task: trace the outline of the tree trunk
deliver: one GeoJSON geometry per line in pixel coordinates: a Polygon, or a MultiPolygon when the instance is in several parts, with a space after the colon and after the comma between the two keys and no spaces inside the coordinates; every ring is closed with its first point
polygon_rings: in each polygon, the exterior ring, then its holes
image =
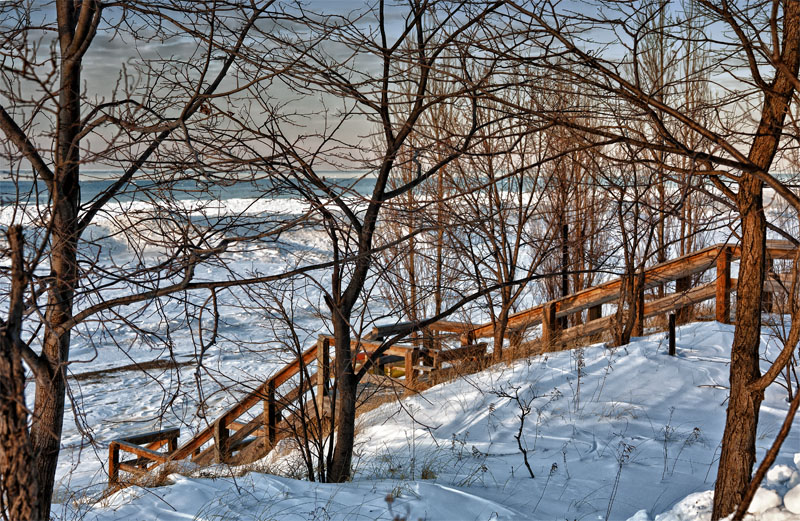
{"type": "Polygon", "coordinates": [[[336,418],[336,443],[328,475],[328,481],[338,483],[346,481],[350,478],[355,430],[355,421],[357,386],[357,381],[354,371],[350,341],[349,316],[334,311],[333,321],[335,342],[336,392],[335,414],[336,418]]]}
{"type": "MultiPolygon", "coordinates": [[[[561,224],[561,253],[562,257],[561,262],[561,298],[566,297],[569,293],[569,261],[569,226],[566,224],[561,224]]],[[[569,327],[569,321],[567,316],[561,317],[561,329],[564,330],[569,327]]],[[[561,215],[562,223],[564,223],[564,215],[565,211],[563,211],[561,215]]]]}
{"type": "Polygon", "coordinates": [[[617,347],[627,345],[630,341],[633,328],[633,320],[635,315],[634,302],[635,297],[634,288],[634,279],[635,275],[631,275],[629,270],[629,272],[621,276],[621,285],[617,308],[615,315],[615,319],[612,326],[612,346],[617,347]]]}
{"type": "Polygon", "coordinates": [[[25,402],[25,374],[20,351],[15,344],[20,341],[26,279],[23,269],[22,232],[20,227],[13,227],[8,234],[12,260],[12,284],[10,296],[8,319],[0,330],[0,506],[9,520],[32,520],[38,511],[37,481],[31,465],[33,454],[27,423],[27,408],[25,402]]]}
{"type": "Polygon", "coordinates": [[[24,398],[25,376],[21,358],[7,335],[3,334],[0,338],[0,492],[3,496],[4,507],[10,520],[25,520],[34,519],[34,513],[38,511],[37,483],[30,464],[33,452],[27,428],[27,411],[24,398]]]}
{"type": "Polygon", "coordinates": [[[713,519],[718,519],[732,513],[747,489],[756,455],[756,433],[759,410],[763,395],[762,391],[749,391],[746,387],[760,376],[759,358],[761,316],[761,300],[764,275],[766,223],[762,207],[761,182],[750,178],[748,183],[741,183],[739,197],[741,206],[742,236],[742,251],[737,288],[737,322],[731,354],[730,383],[730,394],[715,491],[713,519]]]}
{"type": "MultiPolygon", "coordinates": [[[[737,288],[737,322],[731,354],[730,393],[713,505],[712,519],[717,520],[732,513],[747,491],[755,458],[756,432],[760,405],[764,392],[748,389],[748,385],[760,377],[759,360],[761,313],[765,260],[766,220],[763,211],[762,182],[749,173],[743,173],[739,185],[738,204],[742,225],[742,251],[737,288]]],[[[749,155],[750,162],[765,171],[769,169],[779,145],[785,118],[794,89],[793,79],[797,78],[800,61],[800,0],[784,1],[782,54],[779,59],[786,68],[779,68],[765,95],[761,118],[749,155]]]]}
{"type": "Polygon", "coordinates": [[[494,336],[494,343],[493,360],[496,362],[501,362],[503,355],[503,344],[506,336],[509,314],[509,308],[504,305],[501,310],[495,321],[494,336]]]}
{"type": "Polygon", "coordinates": [[[56,4],[58,10],[61,78],[58,103],[56,160],[50,196],[53,214],[50,244],[51,279],[45,316],[46,330],[41,356],[45,368],[37,373],[34,411],[31,429],[31,440],[35,457],[33,465],[39,481],[37,519],[49,520],[63,422],[66,380],[65,369],[69,357],[70,331],[61,327],[71,319],[74,294],[78,284],[77,258],[78,226],[80,151],[79,137],[81,121],[80,107],[81,53],[73,46],[77,16],[75,3],[64,1],[56,4]]]}
{"type": "MultiPolygon", "coordinates": [[[[45,319],[47,326],[41,357],[47,370],[40,370],[36,376],[36,387],[33,420],[31,427],[31,438],[35,456],[34,465],[39,481],[39,511],[36,519],[49,519],[55,474],[59,453],[64,411],[66,380],[65,366],[68,361],[71,335],[69,330],[60,331],[61,326],[71,319],[74,292],[77,286],[76,236],[77,224],[77,193],[54,196],[54,221],[51,243],[51,268],[54,279],[49,292],[45,319]]],[[[77,167],[75,175],[63,174],[77,181],[77,167]]],[[[77,192],[77,182],[74,186],[77,192]]]]}

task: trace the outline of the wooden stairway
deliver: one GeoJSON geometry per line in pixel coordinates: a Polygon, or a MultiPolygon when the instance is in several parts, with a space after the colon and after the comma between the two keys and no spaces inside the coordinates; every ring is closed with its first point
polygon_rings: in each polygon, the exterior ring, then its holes
{"type": "MultiPolygon", "coordinates": [[[[178,446],[179,429],[171,429],[117,439],[110,443],[108,469],[110,490],[114,490],[136,482],[173,462],[190,461],[201,466],[213,463],[244,464],[263,458],[281,439],[327,428],[324,419],[330,415],[330,396],[333,361],[330,351],[332,337],[321,335],[316,342],[260,385],[253,389],[212,423],[178,446]],[[135,458],[120,461],[120,453],[131,453],[135,458]],[[133,480],[120,479],[121,472],[133,475],[133,480]]],[[[410,390],[449,380],[463,373],[463,362],[472,363],[472,369],[477,371],[488,359],[486,345],[476,341],[494,335],[494,323],[476,325],[440,320],[424,329],[438,336],[436,342],[409,342],[389,346],[374,363],[376,370],[363,380],[369,383],[410,390]],[[395,378],[384,373],[385,366],[403,366],[395,378]],[[441,340],[454,337],[460,340],[459,347],[449,347],[441,340]]],[[[645,287],[651,288],[674,281],[675,291],[661,298],[645,302],[639,320],[641,324],[649,317],[674,311],[680,313],[688,306],[714,298],[716,302],[716,320],[730,323],[730,295],[735,282],[730,275],[731,263],[740,257],[741,251],[737,245],[719,244],[652,267],[645,272],[645,287]],[[696,284],[692,281],[711,268],[717,269],[713,282],[696,284]]],[[[613,316],[602,317],[602,305],[618,300],[622,284],[619,278],[514,314],[509,318],[509,330],[522,334],[534,326],[542,325],[540,338],[527,343],[528,347],[533,344],[541,351],[561,349],[569,342],[607,330],[611,325],[613,316]],[[560,318],[580,313],[588,309],[588,320],[567,329],[560,330],[560,318]]],[[[351,340],[356,360],[363,360],[384,347],[381,340],[408,329],[407,324],[377,327],[363,338],[351,340]]],[[[788,242],[768,240],[768,254],[771,260],[794,258],[797,249],[788,242]]],[[[780,278],[774,275],[767,281],[768,293],[784,291],[780,278]]]]}

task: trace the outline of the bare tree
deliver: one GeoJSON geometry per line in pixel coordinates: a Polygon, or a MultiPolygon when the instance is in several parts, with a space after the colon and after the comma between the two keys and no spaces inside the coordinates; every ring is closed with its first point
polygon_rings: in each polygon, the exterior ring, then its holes
{"type": "MultiPolygon", "coordinates": [[[[287,185],[309,201],[322,220],[334,254],[326,298],[334,337],[336,386],[333,419],[336,429],[336,444],[328,474],[329,481],[345,481],[351,472],[358,381],[369,368],[369,363],[356,372],[351,341],[358,333],[365,286],[373,266],[376,233],[384,206],[435,176],[443,168],[472,147],[480,123],[474,115],[479,87],[486,81],[486,77],[466,78],[450,58],[463,55],[460,48],[481,37],[480,24],[503,3],[425,2],[415,0],[402,7],[380,1],[345,16],[288,7],[274,21],[278,29],[262,35],[283,53],[263,65],[281,71],[281,78],[299,96],[320,97],[325,104],[334,102],[342,109],[325,111],[326,125],[321,134],[297,136],[290,116],[263,136],[286,163],[270,167],[275,176],[283,176],[287,185]],[[442,103],[451,103],[468,123],[462,132],[441,138],[442,157],[423,167],[415,179],[391,189],[389,182],[401,153],[424,114],[442,103]],[[349,188],[324,182],[322,170],[326,165],[362,163],[370,171],[374,184],[367,197],[358,201],[346,196],[355,194],[349,188]],[[348,134],[348,124],[366,119],[371,124],[372,140],[348,134]],[[453,88],[431,89],[435,81],[449,82],[453,88]]],[[[265,111],[272,110],[269,99],[261,98],[265,111]]]]}
{"type": "Polygon", "coordinates": [[[217,180],[237,180],[215,170],[212,159],[218,147],[232,148],[239,140],[225,132],[231,114],[227,99],[240,88],[229,79],[250,31],[270,3],[164,2],[109,3],[93,0],[78,2],[59,1],[42,9],[24,0],[0,4],[3,43],[0,64],[0,125],[16,199],[10,206],[9,241],[2,257],[12,259],[11,268],[2,267],[3,301],[9,316],[3,323],[2,367],[10,385],[1,387],[3,436],[16,441],[2,445],[0,464],[2,510],[16,519],[48,519],[60,446],[71,346],[81,323],[109,310],[105,320],[117,319],[135,329],[136,315],[161,297],[215,287],[211,281],[196,281],[195,269],[203,263],[216,263],[230,245],[271,234],[275,222],[243,234],[235,219],[197,221],[203,210],[176,200],[174,188],[199,183],[191,188],[207,191],[217,180]],[[113,81],[84,74],[90,66],[99,67],[96,51],[120,44],[128,63],[111,72],[113,81]],[[31,369],[35,388],[33,411],[25,410],[22,361],[31,369]],[[113,169],[113,173],[93,191],[87,189],[86,167],[113,169]],[[132,258],[103,260],[117,239],[131,245],[132,258]],[[186,44],[179,55],[165,59],[152,49],[161,42],[186,44]],[[135,199],[157,204],[137,213],[135,199]],[[112,223],[104,232],[95,225],[101,218],[112,223]],[[149,248],[159,249],[159,255],[146,255],[149,248]]]}

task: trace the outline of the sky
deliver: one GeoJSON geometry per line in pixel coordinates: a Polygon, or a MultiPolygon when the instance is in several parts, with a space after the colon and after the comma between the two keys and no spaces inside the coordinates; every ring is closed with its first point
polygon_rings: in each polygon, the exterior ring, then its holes
{"type": "MultiPolygon", "coordinates": [[[[111,30],[109,23],[119,18],[120,11],[113,8],[108,11],[107,20],[84,58],[83,83],[88,97],[99,103],[111,101],[117,89],[117,98],[121,95],[117,83],[126,72],[132,83],[137,76],[141,60],[162,60],[166,64],[190,59],[200,64],[205,50],[198,47],[198,40],[167,24],[164,25],[171,34],[170,38],[146,38],[154,35],[155,19],[132,18],[130,26],[123,31],[111,30]],[[134,38],[130,30],[136,31],[138,37],[134,38]]],[[[340,100],[330,95],[300,95],[280,82],[271,82],[268,87],[259,90],[259,97],[266,98],[271,106],[280,106],[284,113],[296,112],[302,116],[297,124],[282,126],[290,138],[312,133],[334,123],[336,112],[343,107],[340,100]]],[[[368,136],[375,127],[363,117],[350,117],[350,122],[338,133],[348,145],[370,144],[368,136]]],[[[304,8],[310,11],[318,10],[330,14],[346,14],[365,10],[365,3],[352,0],[330,1],[315,0],[304,3],[304,8]]],[[[54,16],[54,2],[33,2],[34,10],[31,18],[33,22],[52,20],[54,16]]],[[[407,10],[396,8],[389,11],[389,28],[397,33],[402,26],[402,17],[407,10]]],[[[191,91],[192,85],[180,77],[181,72],[171,71],[165,68],[161,80],[168,78],[191,91]]],[[[587,12],[596,8],[594,2],[574,2],[562,4],[562,8],[587,12]]],[[[99,136],[91,136],[84,142],[94,148],[105,146],[103,140],[109,134],[101,132],[99,136]]],[[[346,56],[344,49],[329,46],[324,50],[335,59],[346,56]]],[[[0,11],[0,21],[4,26],[13,25],[13,16],[8,12],[0,11]]],[[[5,83],[20,83],[19,79],[4,72],[5,83]]],[[[361,24],[364,28],[373,26],[374,18],[364,17],[361,24]]],[[[40,117],[37,121],[40,131],[47,131],[48,123],[40,117]]],[[[233,106],[244,109],[248,102],[238,101],[233,106]]],[[[312,138],[304,142],[310,149],[316,145],[312,138]]],[[[140,78],[140,86],[149,87],[148,80],[140,78]]],[[[37,90],[34,84],[24,87],[32,93],[37,90]]],[[[177,104],[166,109],[176,111],[181,107],[177,104]]],[[[250,115],[257,114],[260,109],[247,110],[250,115]]],[[[50,71],[46,65],[39,71],[45,74],[50,71]]],[[[6,159],[0,159],[0,168],[7,165],[6,159]]],[[[358,66],[368,69],[363,59],[358,66]]],[[[223,87],[234,86],[229,80],[223,87]]],[[[49,36],[45,36],[43,42],[47,43],[49,36]]],[[[6,102],[0,93],[0,102],[6,102]]],[[[42,49],[47,52],[47,44],[42,49]]],[[[24,110],[20,118],[24,120],[24,110]]]]}

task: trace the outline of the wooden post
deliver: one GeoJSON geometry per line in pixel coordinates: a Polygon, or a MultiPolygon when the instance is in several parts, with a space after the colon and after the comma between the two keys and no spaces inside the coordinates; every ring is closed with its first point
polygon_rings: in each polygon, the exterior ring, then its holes
{"type": "Polygon", "coordinates": [[[676,356],[676,317],[675,313],[669,313],[669,343],[668,352],[670,356],[676,356]]]}
{"type": "Polygon", "coordinates": [[[542,346],[545,351],[554,348],[560,334],[560,324],[556,316],[557,312],[557,306],[556,302],[549,302],[544,304],[543,308],[542,325],[542,346]]]}
{"type": "MultiPolygon", "coordinates": [[[[774,310],[774,297],[773,293],[765,288],[762,295],[762,310],[767,313],[772,313],[774,310]]],[[[767,258],[766,261],[764,280],[767,281],[769,280],[774,269],[774,260],[771,258],[767,258]]]]}
{"type": "Polygon", "coordinates": [[[278,419],[276,397],[276,391],[274,381],[270,380],[268,383],[267,394],[267,398],[264,403],[264,412],[265,420],[264,422],[267,428],[268,438],[271,447],[275,445],[277,433],[277,423],[278,419]]]}
{"type": "Polygon", "coordinates": [[[109,446],[108,483],[111,488],[119,483],[119,445],[113,441],[109,446]]]}
{"type": "Polygon", "coordinates": [[[644,335],[644,323],[645,319],[644,312],[644,288],[642,287],[637,289],[635,297],[638,300],[636,308],[636,313],[634,320],[632,335],[636,337],[640,337],[644,335]]]}
{"type": "Polygon", "coordinates": [[[385,375],[385,365],[380,363],[379,361],[381,357],[377,357],[374,361],[371,372],[374,374],[379,375],[385,375]]]}
{"type": "MultiPolygon", "coordinates": [[[[680,278],[675,281],[675,285],[676,293],[679,294],[684,293],[691,289],[691,275],[686,277],[680,278]]],[[[678,309],[676,319],[679,326],[689,322],[691,306],[685,306],[678,309]]]]}
{"type": "Polygon", "coordinates": [[[422,342],[422,346],[426,348],[429,352],[435,350],[436,338],[436,333],[428,328],[421,328],[422,342]]]}
{"type": "Polygon", "coordinates": [[[224,463],[227,461],[229,454],[229,449],[228,445],[229,435],[226,422],[226,415],[222,415],[214,424],[215,454],[215,463],[224,463]]]}
{"type": "Polygon", "coordinates": [[[405,357],[405,378],[407,387],[412,388],[415,383],[416,377],[416,367],[418,363],[420,353],[418,347],[408,351],[405,357]]]}
{"type": "Polygon", "coordinates": [[[327,338],[320,338],[317,342],[317,396],[320,398],[329,394],[330,371],[330,340],[327,338]]]}
{"type": "Polygon", "coordinates": [[[179,433],[172,436],[168,439],[168,453],[171,453],[178,449],[178,441],[179,433]]]}
{"type": "Polygon", "coordinates": [[[596,320],[602,318],[602,304],[593,306],[588,309],[588,321],[596,320]]]}
{"type": "Polygon", "coordinates": [[[723,247],[720,251],[717,261],[716,298],[715,308],[716,320],[721,323],[730,324],[730,301],[731,283],[730,272],[731,252],[728,247],[723,247]]]}
{"type": "Polygon", "coordinates": [[[437,350],[433,352],[432,359],[432,364],[434,368],[434,372],[442,370],[441,350],[437,350]]]}

